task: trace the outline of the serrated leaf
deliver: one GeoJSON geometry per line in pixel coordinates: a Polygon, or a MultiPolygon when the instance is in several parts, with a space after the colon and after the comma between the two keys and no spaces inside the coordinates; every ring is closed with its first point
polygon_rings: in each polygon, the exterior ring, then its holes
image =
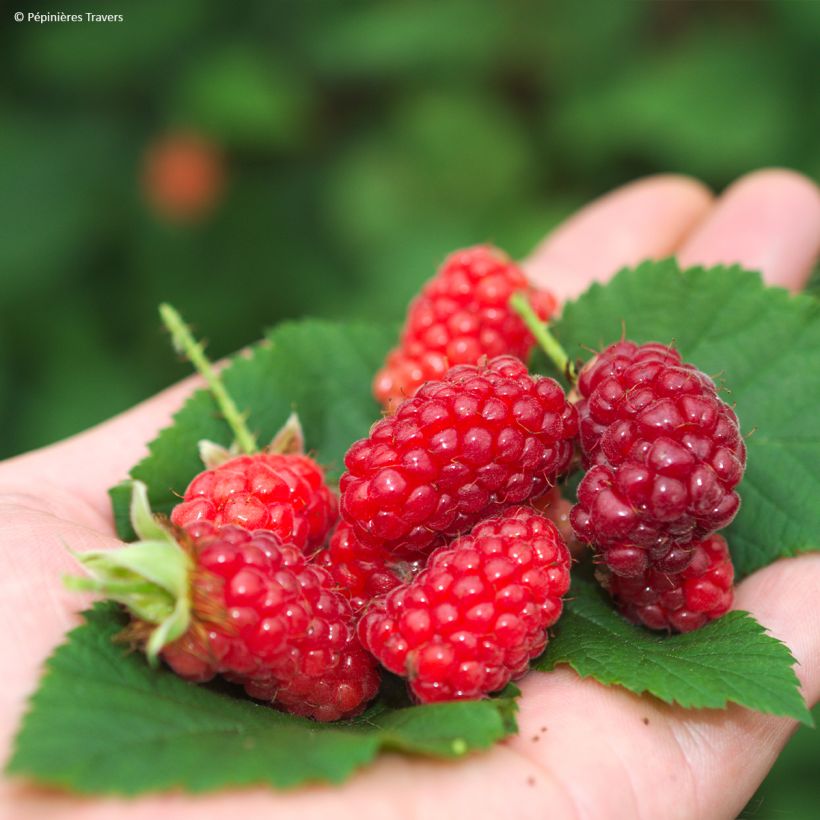
{"type": "Polygon", "coordinates": [[[576,301],[567,304],[553,330],[571,357],[589,358],[589,348],[600,348],[621,338],[623,334],[637,342],[657,341],[675,344],[684,357],[725,385],[723,397],[735,406],[748,446],[747,470],[739,491],[743,503],[738,516],[726,533],[738,575],[743,576],[782,557],[820,548],[820,506],[815,502],[820,490],[820,416],[816,409],[820,400],[820,303],[815,299],[764,286],[759,275],[737,267],[695,268],[682,272],[674,260],[644,263],[635,269],[623,270],[607,285],[595,285],[576,301]]]}
{"type": "MultiPolygon", "coordinates": [[[[379,417],[380,409],[370,395],[370,383],[394,337],[394,330],[373,326],[307,320],[282,324],[268,334],[265,342],[255,347],[249,356],[239,356],[221,373],[227,387],[241,411],[248,413],[248,422],[261,445],[270,441],[294,410],[298,413],[304,430],[307,448],[326,469],[331,481],[342,472],[344,452],[355,439],[366,435],[371,423],[379,417]]],[[[158,513],[169,513],[193,477],[204,468],[198,455],[198,441],[205,439],[227,446],[231,444],[232,435],[209,393],[202,389],[193,394],[168,427],[149,446],[150,454],[131,471],[131,476],[148,484],[151,507],[158,513]]],[[[134,537],[128,519],[129,488],[121,485],[111,491],[118,533],[125,539],[134,537]]]]}
{"type": "Polygon", "coordinates": [[[393,709],[381,699],[357,720],[331,725],[317,724],[232,695],[229,691],[188,684],[167,670],[151,671],[141,654],[129,652],[112,639],[126,622],[115,605],[100,603],[85,615],[87,623],[74,630],[48,661],[46,674],[22,726],[7,772],[32,777],[41,782],[82,792],[131,794],[175,788],[198,792],[231,786],[266,784],[282,789],[320,780],[338,784],[385,749],[452,758],[490,746],[516,730],[514,686],[496,699],[393,709]]]}
{"type": "Polygon", "coordinates": [[[666,702],[689,708],[724,708],[730,701],[761,712],[792,717],[813,726],[812,717],[799,691],[799,682],[793,670],[795,660],[787,646],[769,634],[749,613],[734,611],[696,631],[682,635],[664,636],[630,624],[615,612],[604,591],[595,583],[576,576],[573,580],[571,598],[547,650],[534,666],[546,672],[563,663],[569,664],[581,677],[592,677],[607,685],[619,685],[639,694],[649,693],[666,702]]]}

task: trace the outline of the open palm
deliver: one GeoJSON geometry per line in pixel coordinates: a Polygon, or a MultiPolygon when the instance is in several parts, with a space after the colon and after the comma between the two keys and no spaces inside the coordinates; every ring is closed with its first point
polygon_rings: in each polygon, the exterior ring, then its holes
{"type": "MultiPolygon", "coordinates": [[[[520,734],[488,751],[454,763],[387,756],[340,787],[315,786],[284,794],[261,789],[194,797],[178,794],[125,801],[72,797],[19,782],[6,782],[1,796],[9,816],[162,818],[287,817],[309,818],[476,817],[735,817],[770,768],[795,725],[793,721],[758,714],[733,706],[724,711],[686,711],[587,680],[564,669],[548,674],[531,673],[522,682],[520,734]]],[[[0,652],[5,659],[0,720],[1,742],[8,746],[46,657],[77,622],[81,601],[61,588],[61,574],[75,570],[63,545],[82,551],[117,546],[105,489],[122,478],[197,381],[190,379],[112,421],[65,442],[0,464],[0,551],[2,555],[0,652]]],[[[591,282],[640,259],[677,254],[682,264],[736,262],[762,270],[769,283],[800,289],[820,251],[820,195],[812,183],[788,171],[764,171],[743,178],[716,201],[700,184],[678,177],[657,177],[627,186],[584,209],[546,239],[526,264],[534,281],[549,286],[561,299],[577,295],[591,282]]],[[[737,589],[736,606],[750,611],[795,653],[804,694],[811,704],[820,696],[820,554],[780,561],[745,580],[737,589]]]]}

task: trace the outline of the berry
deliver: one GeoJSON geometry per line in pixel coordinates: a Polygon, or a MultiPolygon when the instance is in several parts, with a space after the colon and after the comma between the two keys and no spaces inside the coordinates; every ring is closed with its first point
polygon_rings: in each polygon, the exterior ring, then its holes
{"type": "Polygon", "coordinates": [[[461,365],[450,369],[440,381],[427,382],[413,398],[401,403],[395,414],[374,424],[368,437],[353,444],[344,458],[347,469],[341,480],[341,510],[359,540],[401,558],[428,552],[493,513],[543,493],[570,464],[578,420],[561,387],[552,379],[529,375],[523,362],[511,356],[502,356],[480,365],[461,365]]]}
{"type": "Polygon", "coordinates": [[[410,583],[397,588],[371,605],[359,622],[359,635],[364,646],[390,671],[408,679],[412,694],[421,702],[476,698],[499,689],[526,672],[530,660],[542,652],[547,642],[547,629],[555,623],[562,612],[562,597],[570,586],[570,556],[554,524],[527,507],[516,507],[478,524],[471,533],[434,552],[424,570],[410,583]]]}
{"type": "Polygon", "coordinates": [[[162,658],[181,676],[201,683],[219,674],[243,686],[250,697],[273,702],[293,713],[329,722],[352,714],[377,693],[378,679],[372,664],[355,637],[351,610],[340,595],[332,591],[333,581],[324,569],[309,564],[302,552],[293,546],[282,545],[273,533],[228,526],[218,529],[206,521],[189,528],[197,569],[192,605],[194,613],[208,613],[200,629],[194,629],[162,650],[162,658]]]}
{"type": "Polygon", "coordinates": [[[184,133],[171,133],[159,139],[151,145],[144,159],[142,182],[145,196],[156,213],[169,221],[179,222],[199,220],[213,210],[223,192],[225,172],[223,159],[218,149],[199,135],[184,133]]]}
{"type": "Polygon", "coordinates": [[[361,542],[350,525],[342,520],[337,527],[330,540],[328,548],[317,555],[315,561],[330,573],[340,592],[349,599],[354,611],[359,611],[373,599],[388,592],[421,569],[421,561],[396,561],[380,547],[375,547],[361,542]]]}
{"type": "Polygon", "coordinates": [[[434,278],[429,281],[411,304],[399,346],[391,351],[384,366],[375,377],[373,388],[375,398],[392,411],[400,401],[413,395],[424,382],[442,377],[450,365],[477,364],[482,356],[492,357],[507,354],[526,359],[534,341],[522,320],[508,305],[510,296],[517,291],[524,291],[540,318],[547,320],[556,309],[556,301],[551,294],[530,287],[522,270],[497,248],[484,245],[457,251],[448,257],[434,278]]]}
{"type": "Polygon", "coordinates": [[[376,666],[357,640],[350,604],[333,589],[333,581],[325,570],[310,563],[300,549],[283,543],[272,531],[251,531],[231,525],[220,528],[205,520],[194,523],[185,530],[167,528],[150,517],[144,485],[136,485],[132,514],[135,530],[145,541],[114,552],[85,554],[81,560],[98,580],[94,586],[127,606],[135,617],[126,634],[144,645],[150,658],[160,657],[180,676],[192,682],[206,682],[218,675],[243,686],[251,697],[268,701],[291,712],[326,722],[356,714],[377,692],[379,681],[376,666]],[[133,592],[124,587],[127,580],[133,580],[133,592]]]}
{"type": "Polygon", "coordinates": [[[732,586],[734,571],[726,540],[719,535],[712,535],[694,546],[691,562],[685,570],[676,574],[650,569],[638,577],[625,578],[612,574],[603,577],[603,582],[617,603],[620,610],[631,621],[642,624],[651,629],[684,632],[695,630],[726,613],[731,606],[733,597],[732,586]]]}
{"type": "Polygon", "coordinates": [[[690,364],[683,363],[677,350],[655,343],[640,345],[626,341],[610,346],[583,368],[578,378],[580,439],[585,464],[591,467],[578,487],[578,503],[571,512],[572,525],[580,538],[596,546],[613,573],[635,578],[651,566],[670,573],[682,571],[691,557],[691,544],[730,523],[741,503],[735,489],[745,469],[745,447],[734,411],[718,397],[713,380],[690,364]]]}
{"type": "Polygon", "coordinates": [[[195,477],[186,489],[182,502],[172,510],[171,519],[176,526],[187,527],[196,522],[209,521],[218,526],[237,525],[251,530],[262,529],[273,531],[285,543],[294,544],[304,551],[311,552],[323,545],[338,516],[338,505],[335,497],[325,483],[323,470],[315,461],[304,455],[304,434],[297,415],[293,412],[269,445],[261,451],[242,414],[204,353],[202,345],[196,341],[179,314],[170,305],[162,304],[160,313],[176,348],[188,357],[209,386],[216,405],[236,437],[230,450],[207,440],[199,442],[200,454],[207,469],[195,477]],[[245,455],[231,456],[238,449],[245,455]]]}
{"type": "Polygon", "coordinates": [[[309,553],[322,546],[338,516],[337,500],[325,483],[323,470],[315,461],[304,455],[260,452],[252,455],[237,456],[196,476],[186,490],[182,502],[173,509],[170,520],[177,526],[188,527],[197,522],[208,521],[218,526],[233,524],[252,530],[263,529],[273,531],[283,543],[290,543],[309,553]]]}

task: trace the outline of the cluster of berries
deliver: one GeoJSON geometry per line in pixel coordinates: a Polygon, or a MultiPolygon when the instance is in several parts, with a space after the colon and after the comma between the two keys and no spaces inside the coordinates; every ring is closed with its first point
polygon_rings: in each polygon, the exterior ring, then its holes
{"type": "Polygon", "coordinates": [[[238,454],[206,448],[206,470],[193,479],[167,522],[150,515],[145,487],[135,484],[131,519],[141,542],[114,553],[91,553],[81,558],[95,580],[88,585],[126,604],[133,616],[128,634],[185,679],[203,683],[217,675],[241,685],[251,697],[324,722],[354,716],[378,693],[380,666],[405,679],[418,702],[482,697],[525,673],[531,659],[542,652],[570,584],[569,517],[580,540],[596,545],[604,583],[627,616],[653,627],[686,631],[725,611],[731,599],[732,570],[724,540],[712,534],[735,514],[744,453],[734,413],[718,399],[713,383],[667,347],[621,343],[608,349],[579,374],[577,406],[553,379],[530,374],[522,361],[534,343],[525,323],[508,304],[513,292],[524,290],[534,315],[543,318],[555,308],[551,297],[529,290],[521,271],[495,249],[481,246],[454,254],[411,307],[404,337],[375,381],[374,392],[392,411],[348,449],[338,502],[319,465],[302,452],[300,431],[292,423],[268,450],[238,454]],[[587,472],[570,516],[554,485],[570,468],[579,439],[587,472]]]}

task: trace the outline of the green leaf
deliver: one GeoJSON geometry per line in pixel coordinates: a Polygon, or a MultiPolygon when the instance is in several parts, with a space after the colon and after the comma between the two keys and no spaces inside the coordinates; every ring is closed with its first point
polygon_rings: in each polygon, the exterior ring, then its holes
{"type": "Polygon", "coordinates": [[[588,358],[590,347],[600,348],[621,338],[623,334],[639,343],[649,341],[674,342],[686,360],[713,376],[724,389],[723,396],[736,407],[748,447],[747,470],[739,491],[742,501],[740,513],[725,533],[740,577],[783,557],[820,548],[820,506],[815,502],[820,490],[820,413],[820,304],[817,299],[763,286],[759,275],[736,267],[694,268],[682,273],[674,260],[644,263],[634,270],[622,270],[607,286],[595,285],[576,301],[567,304],[553,330],[571,357],[588,358]]]}
{"type": "Polygon", "coordinates": [[[791,717],[812,726],[812,717],[799,691],[799,682],[792,668],[795,660],[787,646],[772,636],[747,612],[734,611],[694,632],[672,636],[661,636],[627,622],[615,612],[605,593],[596,583],[576,576],[573,580],[571,599],[545,654],[536,662],[535,668],[547,671],[565,662],[583,677],[592,677],[607,685],[619,685],[639,694],[649,693],[666,702],[689,708],[724,708],[730,701],[761,712],[791,717]]]}
{"type": "MultiPolygon", "coordinates": [[[[249,413],[249,424],[261,445],[271,440],[293,409],[298,413],[305,432],[307,449],[325,466],[331,479],[342,471],[344,453],[353,441],[367,434],[370,424],[379,417],[380,409],[370,395],[370,383],[395,335],[393,329],[310,320],[282,324],[268,334],[266,342],[256,346],[250,356],[238,356],[222,374],[226,385],[241,411],[249,413]]],[[[196,444],[204,438],[229,447],[233,436],[226,422],[218,415],[214,401],[205,389],[194,393],[174,418],[174,425],[164,430],[149,447],[150,454],[131,471],[131,476],[148,484],[151,507],[158,513],[169,513],[193,477],[203,469],[196,444]]],[[[111,491],[118,532],[125,540],[134,537],[128,520],[129,488],[120,484],[111,491]]]]}
{"type": "Polygon", "coordinates": [[[318,781],[339,783],[386,748],[453,759],[490,746],[516,730],[514,686],[495,699],[392,709],[381,699],[357,720],[333,725],[317,724],[232,695],[229,689],[190,685],[168,671],[151,671],[141,654],[127,651],[113,640],[126,621],[114,604],[99,604],[85,615],[87,623],[74,630],[48,661],[46,676],[34,697],[7,769],[9,773],[29,776],[42,783],[88,793],[138,794],[147,791],[181,788],[193,792],[255,784],[286,788],[318,781]]]}

